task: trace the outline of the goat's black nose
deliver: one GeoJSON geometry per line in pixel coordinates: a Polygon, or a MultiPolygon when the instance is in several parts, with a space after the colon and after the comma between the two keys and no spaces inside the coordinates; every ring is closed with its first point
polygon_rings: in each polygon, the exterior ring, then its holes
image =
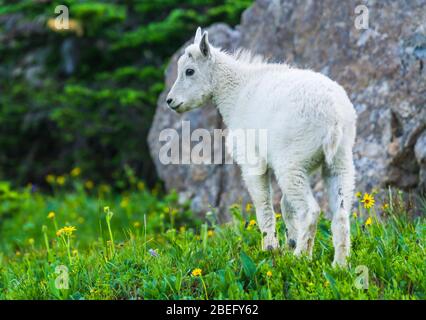
{"type": "Polygon", "coordinates": [[[174,100],[172,98],[168,98],[166,101],[169,106],[172,102],[174,100]]]}

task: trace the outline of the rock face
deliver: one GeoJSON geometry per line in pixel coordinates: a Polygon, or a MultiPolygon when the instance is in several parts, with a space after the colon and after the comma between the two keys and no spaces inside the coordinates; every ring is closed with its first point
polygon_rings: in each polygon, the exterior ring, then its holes
{"type": "MultiPolygon", "coordinates": [[[[296,67],[307,68],[323,73],[341,84],[347,91],[358,113],[358,132],[354,152],[357,171],[357,189],[362,190],[390,185],[406,189],[417,188],[423,190],[426,186],[426,12],[426,0],[398,1],[390,2],[368,1],[368,29],[356,29],[356,21],[365,11],[355,13],[355,4],[350,1],[329,0],[323,1],[301,0],[257,0],[242,16],[241,25],[234,30],[222,24],[214,25],[208,29],[211,42],[215,45],[232,51],[238,47],[244,47],[273,61],[284,61],[296,67]]],[[[162,165],[158,158],[160,148],[164,143],[159,141],[159,132],[167,127],[181,130],[182,120],[190,120],[192,130],[199,128],[215,129],[223,127],[220,114],[211,106],[182,115],[178,115],[167,109],[164,99],[176,77],[176,62],[184,46],[173,56],[166,74],[166,89],[159,98],[157,111],[148,140],[158,173],[168,189],[176,189],[184,199],[192,199],[192,208],[199,213],[208,210],[209,205],[217,207],[225,219],[228,205],[249,199],[237,167],[230,165],[162,165]]],[[[322,195],[321,181],[313,184],[318,196],[322,195]]],[[[277,193],[275,203],[280,198],[277,193]]]]}

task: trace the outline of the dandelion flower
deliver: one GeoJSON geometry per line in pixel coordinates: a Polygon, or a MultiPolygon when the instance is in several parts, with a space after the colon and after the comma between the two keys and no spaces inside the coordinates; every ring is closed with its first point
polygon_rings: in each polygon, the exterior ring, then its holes
{"type": "Polygon", "coordinates": [[[359,190],[358,193],[357,191],[355,195],[357,198],[361,198],[362,194],[359,190]]]}
{"type": "Polygon", "coordinates": [[[70,173],[72,175],[70,176],[77,177],[81,174],[81,169],[78,167],[76,167],[72,169],[70,173]]]}
{"type": "Polygon", "coordinates": [[[389,204],[388,203],[384,203],[382,206],[382,208],[385,212],[388,208],[389,210],[389,204]]]}
{"type": "Polygon", "coordinates": [[[214,233],[214,231],[213,230],[209,230],[207,233],[208,237],[213,237],[214,233]]]}
{"type": "Polygon", "coordinates": [[[52,220],[53,219],[55,218],[55,212],[51,211],[51,213],[50,211],[47,217],[47,218],[52,220]]]}
{"type": "Polygon", "coordinates": [[[276,213],[275,215],[276,219],[279,219],[283,216],[279,213],[276,213]]]}
{"type": "Polygon", "coordinates": [[[137,187],[139,191],[143,191],[145,189],[145,185],[144,182],[141,181],[137,183],[137,187]]]}
{"type": "Polygon", "coordinates": [[[94,184],[93,181],[89,180],[87,180],[84,185],[86,188],[90,190],[94,188],[94,184]]]}
{"type": "Polygon", "coordinates": [[[366,220],[365,225],[366,226],[370,226],[372,223],[372,218],[370,217],[366,220]]]}
{"type": "Polygon", "coordinates": [[[249,221],[247,225],[247,230],[251,230],[253,227],[254,226],[256,225],[256,220],[253,219],[249,221]]]}
{"type": "Polygon", "coordinates": [[[120,207],[123,208],[123,209],[128,207],[129,203],[129,199],[128,197],[124,197],[120,203],[120,207]]]}
{"type": "Polygon", "coordinates": [[[197,268],[192,271],[192,276],[197,277],[197,276],[201,276],[202,274],[202,270],[199,268],[197,268]]]}
{"type": "Polygon", "coordinates": [[[375,200],[373,195],[371,194],[365,193],[363,199],[360,201],[364,204],[364,208],[369,209],[373,207],[375,203],[375,200]]]}
{"type": "Polygon", "coordinates": [[[105,184],[101,184],[99,187],[99,191],[102,193],[110,193],[111,191],[111,187],[109,185],[105,184]]]}
{"type": "Polygon", "coordinates": [[[268,277],[272,277],[272,273],[269,269],[269,272],[268,270],[266,274],[268,277]]]}
{"type": "Polygon", "coordinates": [[[64,234],[68,236],[70,236],[74,233],[73,232],[77,230],[74,226],[65,226],[57,231],[56,234],[58,237],[63,235],[64,234]]]}
{"type": "Polygon", "coordinates": [[[66,180],[67,179],[63,176],[58,176],[56,180],[57,184],[61,186],[63,186],[65,184],[66,180]]]}
{"type": "Polygon", "coordinates": [[[56,179],[54,175],[50,174],[49,173],[46,177],[46,183],[47,181],[50,185],[51,184],[55,183],[56,179]]]}
{"type": "Polygon", "coordinates": [[[247,203],[245,208],[246,212],[247,212],[251,211],[253,207],[252,203],[247,203]]]}

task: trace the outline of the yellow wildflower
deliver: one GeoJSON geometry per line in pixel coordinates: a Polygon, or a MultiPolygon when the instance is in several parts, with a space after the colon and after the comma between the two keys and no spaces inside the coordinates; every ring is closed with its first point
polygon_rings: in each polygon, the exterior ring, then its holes
{"type": "Polygon", "coordinates": [[[366,226],[370,226],[372,223],[372,218],[370,217],[366,220],[365,225],[366,226]]]}
{"type": "Polygon", "coordinates": [[[124,208],[128,207],[129,203],[129,199],[128,197],[124,197],[120,203],[120,207],[124,208]]]}
{"type": "Polygon", "coordinates": [[[272,277],[272,273],[269,269],[269,272],[268,270],[266,274],[268,277],[272,277]]]}
{"type": "Polygon", "coordinates": [[[283,216],[279,213],[276,213],[275,215],[276,219],[279,219],[283,216]]]}
{"type": "Polygon", "coordinates": [[[50,174],[46,176],[46,182],[48,182],[50,184],[54,184],[56,180],[55,176],[51,174],[50,174]]]}
{"type": "Polygon", "coordinates": [[[357,219],[357,213],[355,212],[353,212],[353,218],[357,219]]]}
{"type": "Polygon", "coordinates": [[[363,199],[360,201],[364,204],[364,208],[369,209],[374,206],[375,202],[374,196],[371,194],[365,193],[363,199]]]}
{"type": "Polygon", "coordinates": [[[388,208],[389,210],[389,204],[388,203],[384,203],[382,206],[382,208],[385,212],[388,208]]]}
{"type": "Polygon", "coordinates": [[[34,245],[35,241],[34,238],[29,238],[28,241],[29,245],[32,245],[30,246],[34,245]]]}
{"type": "Polygon", "coordinates": [[[207,233],[208,237],[213,237],[214,233],[214,231],[213,230],[209,230],[207,233]]]}
{"type": "Polygon", "coordinates": [[[134,223],[133,221],[133,227],[135,228],[139,228],[141,225],[139,221],[135,221],[134,223]]]}
{"type": "Polygon", "coordinates": [[[90,190],[93,189],[94,185],[93,181],[89,180],[87,180],[84,185],[86,188],[90,190]]]}
{"type": "Polygon", "coordinates": [[[357,198],[361,198],[362,194],[359,190],[358,193],[357,191],[355,195],[357,198]]]}
{"type": "Polygon", "coordinates": [[[52,220],[53,219],[55,218],[55,212],[51,211],[51,213],[50,211],[47,217],[47,218],[52,220]]]}
{"type": "Polygon", "coordinates": [[[201,276],[202,274],[202,270],[199,268],[197,268],[192,271],[192,276],[196,277],[197,276],[201,276]]]}
{"type": "Polygon", "coordinates": [[[247,203],[245,208],[246,212],[247,212],[251,211],[253,207],[252,203],[247,203]]]}
{"type": "Polygon", "coordinates": [[[72,169],[70,173],[72,175],[70,176],[76,177],[80,175],[81,173],[81,169],[78,167],[76,167],[72,169]]]}
{"type": "Polygon", "coordinates": [[[67,179],[63,176],[58,176],[56,180],[57,184],[61,186],[65,184],[66,180],[67,179]]]}
{"type": "Polygon", "coordinates": [[[256,221],[253,219],[251,220],[250,220],[247,226],[247,230],[251,230],[253,227],[254,226],[256,225],[256,221]]]}
{"type": "Polygon", "coordinates": [[[145,189],[145,185],[144,182],[141,181],[137,183],[137,186],[138,190],[143,191],[145,189]]]}
{"type": "Polygon", "coordinates": [[[74,226],[65,226],[57,231],[56,234],[58,237],[63,235],[64,234],[68,236],[71,236],[73,232],[77,230],[74,226]]]}
{"type": "Polygon", "coordinates": [[[105,184],[101,184],[99,187],[99,191],[102,193],[110,193],[111,191],[111,187],[109,185],[105,184]]]}

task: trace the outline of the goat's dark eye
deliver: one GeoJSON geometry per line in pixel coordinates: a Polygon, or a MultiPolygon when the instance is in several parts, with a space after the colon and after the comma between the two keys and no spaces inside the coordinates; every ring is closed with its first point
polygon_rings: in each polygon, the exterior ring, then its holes
{"type": "Polygon", "coordinates": [[[186,69],[185,73],[186,73],[187,76],[191,76],[196,72],[192,69],[186,69]]]}

